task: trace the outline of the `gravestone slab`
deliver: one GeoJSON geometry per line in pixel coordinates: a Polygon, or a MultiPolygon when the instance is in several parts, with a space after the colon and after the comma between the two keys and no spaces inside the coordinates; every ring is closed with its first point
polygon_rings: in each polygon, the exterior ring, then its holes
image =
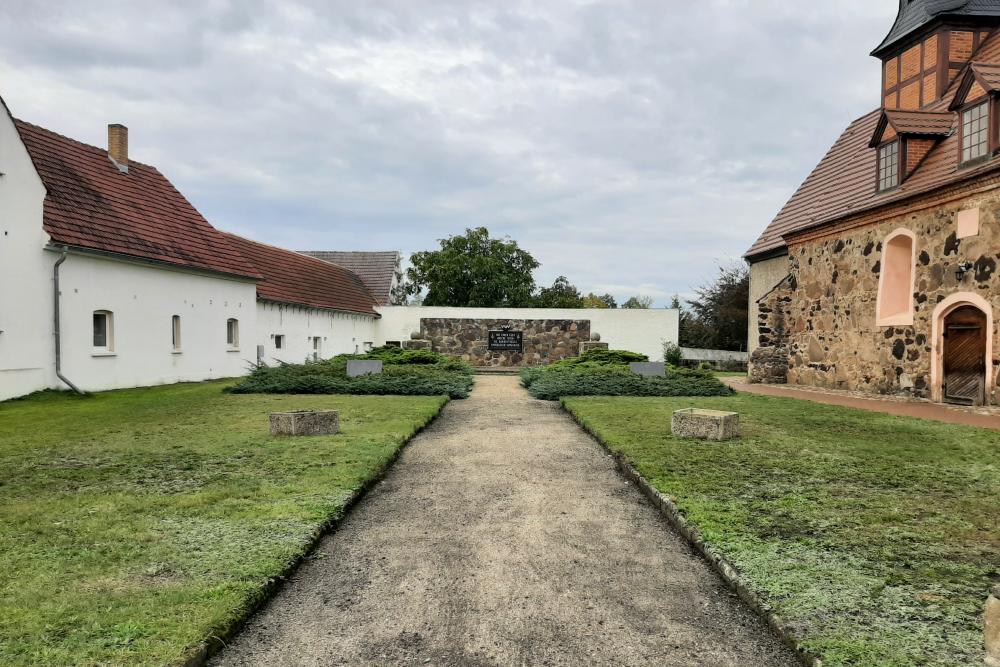
{"type": "Polygon", "coordinates": [[[580,353],[581,355],[591,350],[598,349],[606,350],[610,349],[609,343],[592,340],[590,341],[585,341],[580,343],[580,353]]]}
{"type": "Polygon", "coordinates": [[[269,416],[270,435],[275,436],[294,436],[333,435],[339,433],[339,411],[298,411],[296,412],[272,413],[269,416]]]}
{"type": "Polygon", "coordinates": [[[347,376],[352,378],[361,376],[382,374],[383,370],[383,362],[380,360],[352,360],[347,362],[347,376]]]}
{"type": "Polygon", "coordinates": [[[675,411],[672,417],[672,432],[675,437],[719,441],[735,438],[740,436],[739,413],[691,408],[675,411]]]}
{"type": "Polygon", "coordinates": [[[639,375],[646,377],[666,377],[666,364],[661,362],[634,362],[629,364],[633,373],[639,375]]]}
{"type": "Polygon", "coordinates": [[[990,667],[1000,667],[1000,584],[994,588],[993,593],[988,599],[985,614],[985,628],[986,664],[990,667]]]}

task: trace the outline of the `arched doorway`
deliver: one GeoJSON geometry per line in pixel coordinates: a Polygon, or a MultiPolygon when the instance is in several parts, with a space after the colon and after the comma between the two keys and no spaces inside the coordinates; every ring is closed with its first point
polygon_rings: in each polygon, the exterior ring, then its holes
{"type": "Polygon", "coordinates": [[[987,325],[986,314],[974,306],[968,305],[956,308],[945,317],[943,329],[943,394],[945,401],[973,405],[982,405],[985,401],[987,325]]]}

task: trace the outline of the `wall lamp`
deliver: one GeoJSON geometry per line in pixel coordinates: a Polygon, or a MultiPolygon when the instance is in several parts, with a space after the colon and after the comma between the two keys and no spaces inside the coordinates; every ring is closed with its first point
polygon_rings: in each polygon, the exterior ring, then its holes
{"type": "Polygon", "coordinates": [[[959,282],[963,281],[967,273],[969,273],[974,267],[973,263],[969,262],[966,262],[962,264],[957,266],[955,272],[956,277],[959,282]]]}

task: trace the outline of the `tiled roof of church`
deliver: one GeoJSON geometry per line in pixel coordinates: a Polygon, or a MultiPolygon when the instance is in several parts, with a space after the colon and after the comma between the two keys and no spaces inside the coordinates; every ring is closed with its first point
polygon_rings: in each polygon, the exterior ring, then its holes
{"type": "Polygon", "coordinates": [[[871,54],[877,55],[889,49],[911,34],[940,17],[947,16],[972,17],[985,16],[1000,16],[1000,4],[995,0],[901,0],[899,13],[896,21],[888,34],[880,45],[871,54]]]}
{"type": "Polygon", "coordinates": [[[400,262],[400,253],[396,251],[303,251],[302,254],[344,267],[360,277],[382,306],[390,303],[392,285],[400,262]]]}
{"type": "Polygon", "coordinates": [[[377,315],[375,308],[378,302],[359,277],[343,267],[295,252],[264,244],[231,234],[225,233],[226,237],[263,277],[257,286],[258,295],[261,299],[294,305],[347,312],[377,315]]]}
{"type": "MultiPolygon", "coordinates": [[[[745,255],[749,259],[780,251],[785,247],[783,236],[833,222],[850,215],[907,199],[949,185],[1000,169],[1000,159],[989,160],[976,166],[959,168],[959,150],[958,115],[954,113],[950,135],[937,143],[913,174],[892,190],[877,193],[875,180],[877,153],[869,144],[883,110],[877,109],[852,122],[820,162],[745,255]]],[[[1000,30],[983,43],[973,57],[976,63],[1000,63],[1000,30]]],[[[923,111],[940,113],[947,112],[971,63],[955,79],[944,96],[923,111]]]]}
{"type": "Polygon", "coordinates": [[[130,160],[128,173],[122,173],[109,158],[107,150],[88,145],[20,120],[14,120],[15,126],[47,191],[43,211],[43,227],[54,243],[189,268],[252,278],[258,275],[240,254],[156,168],[130,160]]]}

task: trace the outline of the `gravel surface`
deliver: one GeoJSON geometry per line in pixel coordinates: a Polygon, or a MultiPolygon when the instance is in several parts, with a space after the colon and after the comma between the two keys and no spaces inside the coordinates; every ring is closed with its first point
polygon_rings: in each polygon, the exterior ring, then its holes
{"type": "Polygon", "coordinates": [[[387,478],[358,505],[338,531],[323,540],[314,558],[301,567],[276,597],[214,661],[214,665],[471,665],[616,665],[781,667],[800,664],[766,626],[741,603],[634,488],[616,473],[611,459],[554,403],[533,400],[519,386],[517,377],[479,377],[471,399],[449,403],[441,417],[408,447],[387,478]]]}

